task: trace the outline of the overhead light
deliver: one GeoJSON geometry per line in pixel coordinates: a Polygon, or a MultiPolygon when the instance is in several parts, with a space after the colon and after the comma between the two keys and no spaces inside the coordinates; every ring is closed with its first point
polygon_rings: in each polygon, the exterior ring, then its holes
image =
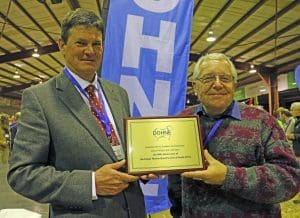
{"type": "Polygon", "coordinates": [[[266,92],[267,91],[266,88],[263,88],[258,91],[262,92],[266,92]]]}
{"type": "Polygon", "coordinates": [[[14,75],[13,76],[14,79],[20,79],[20,75],[18,71],[16,70],[14,75]]]}
{"type": "Polygon", "coordinates": [[[207,36],[206,41],[210,42],[214,42],[216,40],[216,36],[215,38],[214,34],[212,30],[211,29],[208,33],[208,38],[207,36]]]}
{"type": "Polygon", "coordinates": [[[36,57],[36,58],[40,56],[39,52],[38,54],[38,50],[39,49],[35,48],[33,54],[32,52],[32,57],[36,57]]]}
{"type": "Polygon", "coordinates": [[[256,73],[257,71],[254,66],[255,65],[251,64],[250,67],[249,73],[256,73]]]}

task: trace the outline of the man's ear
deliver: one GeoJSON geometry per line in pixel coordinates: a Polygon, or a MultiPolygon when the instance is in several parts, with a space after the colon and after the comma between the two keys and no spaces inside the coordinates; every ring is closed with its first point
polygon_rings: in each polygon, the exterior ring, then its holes
{"type": "Polygon", "coordinates": [[[234,82],[233,86],[233,90],[236,91],[237,86],[237,82],[234,82]]]}
{"type": "Polygon", "coordinates": [[[195,89],[196,87],[196,82],[194,81],[192,81],[192,88],[195,89]]]}
{"type": "Polygon", "coordinates": [[[62,41],[61,37],[58,41],[58,45],[59,49],[61,52],[64,57],[65,50],[65,47],[66,45],[64,41],[63,39],[62,41]]]}

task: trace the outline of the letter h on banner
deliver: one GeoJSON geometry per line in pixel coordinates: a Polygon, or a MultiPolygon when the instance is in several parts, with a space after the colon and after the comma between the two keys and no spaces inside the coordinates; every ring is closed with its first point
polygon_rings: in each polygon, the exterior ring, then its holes
{"type": "Polygon", "coordinates": [[[157,56],[156,71],[168,73],[172,72],[174,49],[175,37],[176,23],[165,21],[161,21],[160,26],[160,32],[159,37],[156,37],[142,34],[143,28],[143,22],[144,18],[139,16],[132,15],[128,15],[125,36],[125,42],[123,52],[122,67],[128,67],[139,68],[140,54],[141,48],[147,48],[157,50],[157,56]]]}

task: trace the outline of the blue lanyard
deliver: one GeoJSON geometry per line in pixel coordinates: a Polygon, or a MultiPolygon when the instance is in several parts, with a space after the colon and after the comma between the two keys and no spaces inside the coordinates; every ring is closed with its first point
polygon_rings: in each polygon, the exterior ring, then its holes
{"type": "Polygon", "coordinates": [[[205,137],[204,145],[204,149],[208,149],[207,148],[209,142],[215,134],[217,130],[220,126],[223,120],[223,118],[221,119],[219,119],[214,125],[211,129],[206,138],[205,137]]]}
{"type": "MultiPolygon", "coordinates": [[[[103,99],[101,97],[100,99],[101,93],[98,92],[98,95],[102,105],[103,105],[103,114],[93,105],[91,105],[96,113],[97,113],[97,117],[99,117],[101,122],[104,126],[105,130],[107,136],[111,136],[110,122],[106,111],[104,105],[103,99]]],[[[90,98],[86,91],[82,88],[76,79],[72,76],[67,67],[64,67],[64,71],[66,75],[74,86],[76,86],[78,89],[88,100],[90,103],[90,98]]]]}

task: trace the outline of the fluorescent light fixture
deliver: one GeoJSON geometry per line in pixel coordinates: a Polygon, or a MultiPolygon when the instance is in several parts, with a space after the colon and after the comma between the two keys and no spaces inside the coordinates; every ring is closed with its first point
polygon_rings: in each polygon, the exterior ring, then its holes
{"type": "Polygon", "coordinates": [[[251,64],[250,67],[249,73],[256,73],[257,71],[254,66],[255,65],[251,64]]]}
{"type": "Polygon", "coordinates": [[[14,79],[20,79],[20,75],[17,70],[16,72],[15,70],[15,74],[13,76],[14,79]]]}
{"type": "Polygon", "coordinates": [[[33,54],[32,52],[32,57],[36,57],[36,58],[40,56],[39,52],[38,54],[38,50],[39,49],[35,48],[33,54]]]}
{"type": "Polygon", "coordinates": [[[266,92],[267,91],[266,88],[263,88],[258,91],[262,92],[266,92]]]}
{"type": "Polygon", "coordinates": [[[206,41],[211,42],[217,41],[216,40],[216,36],[215,38],[214,34],[212,30],[211,29],[208,33],[208,38],[207,36],[206,41]]]}

